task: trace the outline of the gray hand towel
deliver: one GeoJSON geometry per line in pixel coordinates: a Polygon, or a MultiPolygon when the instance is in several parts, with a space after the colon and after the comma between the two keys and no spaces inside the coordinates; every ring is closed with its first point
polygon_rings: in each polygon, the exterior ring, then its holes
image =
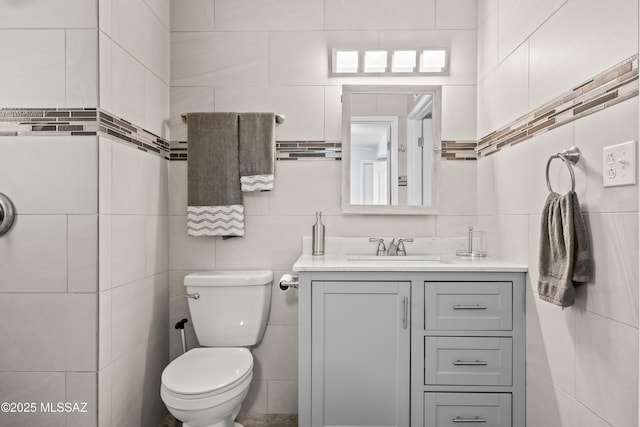
{"type": "Polygon", "coordinates": [[[541,299],[563,307],[573,305],[575,300],[575,287],[592,279],[592,260],[589,239],[576,193],[572,192],[562,195],[551,192],[547,198],[542,214],[540,243],[538,292],[541,299]]]}
{"type": "Polygon", "coordinates": [[[187,222],[188,234],[194,236],[244,236],[244,208],[242,204],[242,193],[240,188],[238,146],[238,120],[237,113],[188,113],[188,201],[187,222]]]}
{"type": "Polygon", "coordinates": [[[248,113],[239,113],[239,154],[241,187],[243,192],[262,191],[268,191],[273,189],[274,175],[275,145],[275,113],[256,113],[250,112],[248,113]]]}

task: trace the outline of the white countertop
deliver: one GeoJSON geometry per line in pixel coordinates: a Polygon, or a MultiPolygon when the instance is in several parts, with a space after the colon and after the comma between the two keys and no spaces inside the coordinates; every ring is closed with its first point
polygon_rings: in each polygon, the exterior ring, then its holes
{"type": "Polygon", "coordinates": [[[394,261],[362,261],[348,260],[346,254],[329,254],[322,256],[315,256],[308,254],[302,254],[292,268],[294,272],[333,271],[376,271],[413,272],[417,271],[432,272],[527,272],[527,266],[486,257],[480,258],[472,258],[451,256],[447,257],[441,257],[441,261],[424,261],[420,260],[394,261]]]}

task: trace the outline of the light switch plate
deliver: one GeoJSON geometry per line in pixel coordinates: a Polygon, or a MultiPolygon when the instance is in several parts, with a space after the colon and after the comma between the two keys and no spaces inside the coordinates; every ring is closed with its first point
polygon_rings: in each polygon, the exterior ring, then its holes
{"type": "Polygon", "coordinates": [[[636,151],[636,140],[623,143],[603,148],[603,186],[607,187],[627,185],[632,185],[636,183],[636,170],[637,166],[636,151]]]}

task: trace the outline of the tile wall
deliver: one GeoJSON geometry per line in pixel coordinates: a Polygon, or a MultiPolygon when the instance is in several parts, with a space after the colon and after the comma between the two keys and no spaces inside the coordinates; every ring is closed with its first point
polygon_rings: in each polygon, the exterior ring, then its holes
{"type": "MultiPolygon", "coordinates": [[[[286,121],[277,127],[276,138],[284,155],[286,144],[320,141],[341,141],[341,84],[442,84],[442,139],[449,141],[476,141],[476,0],[384,0],[371,7],[368,2],[359,0],[281,0],[277,1],[199,0],[189,1],[171,0],[171,109],[170,124],[172,141],[185,141],[187,131],[179,115],[192,111],[272,111],[286,115],[286,121]],[[446,46],[451,53],[450,75],[443,77],[380,77],[328,78],[328,51],[336,45],[357,47],[446,46]]],[[[246,195],[246,237],[239,239],[192,238],[186,236],[186,162],[170,162],[169,183],[171,323],[189,315],[182,293],[182,279],[187,272],[206,269],[268,268],[273,270],[276,278],[289,271],[301,252],[301,236],[310,235],[316,211],[322,211],[328,236],[409,235],[418,237],[435,236],[464,236],[469,224],[476,224],[476,162],[443,162],[441,179],[443,186],[439,215],[427,217],[401,217],[343,216],[340,209],[341,161],[285,161],[276,162],[275,188],[272,192],[246,195]]],[[[297,301],[295,292],[281,293],[276,288],[273,293],[271,313],[265,339],[255,350],[256,366],[253,386],[242,410],[257,413],[297,413],[297,301]]],[[[179,337],[171,327],[171,357],[179,355],[179,337]]],[[[190,343],[196,343],[192,328],[188,327],[190,343]]]]}
{"type": "MultiPolygon", "coordinates": [[[[478,160],[478,209],[480,226],[488,232],[489,251],[494,255],[529,264],[527,302],[527,426],[573,425],[604,426],[637,426],[638,416],[638,186],[603,188],[602,183],[602,147],[638,138],[638,101],[635,97],[543,133],[478,160]],[[576,168],[576,189],[592,240],[596,275],[594,281],[578,289],[576,305],[565,310],[537,299],[537,259],[541,211],[546,197],[545,168],[548,156],[572,145],[581,148],[582,157],[576,168]]],[[[606,5],[599,1],[498,1],[480,0],[478,12],[478,131],[480,137],[510,126],[515,122],[602,72],[633,57],[638,53],[638,0],[620,0],[606,5]]],[[[570,180],[564,164],[552,162],[550,175],[553,188],[560,192],[569,190],[570,180]]]]}

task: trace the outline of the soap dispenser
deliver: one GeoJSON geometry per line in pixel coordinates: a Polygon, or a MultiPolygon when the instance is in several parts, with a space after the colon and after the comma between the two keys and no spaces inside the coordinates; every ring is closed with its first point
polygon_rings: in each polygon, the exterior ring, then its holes
{"type": "Polygon", "coordinates": [[[324,248],[325,244],[324,240],[325,236],[325,227],[322,223],[322,212],[316,212],[316,222],[312,228],[312,255],[317,256],[324,256],[324,248]]]}

